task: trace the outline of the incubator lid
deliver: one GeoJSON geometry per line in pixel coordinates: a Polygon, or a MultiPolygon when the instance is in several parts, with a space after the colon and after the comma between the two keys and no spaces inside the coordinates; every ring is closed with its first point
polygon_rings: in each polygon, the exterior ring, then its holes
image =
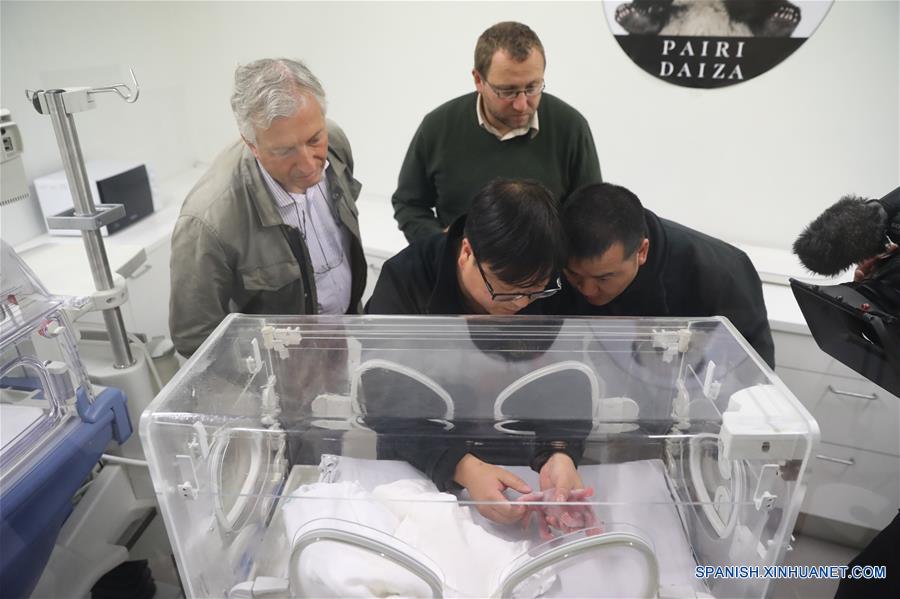
{"type": "Polygon", "coordinates": [[[752,429],[755,422],[786,434],[814,431],[816,422],[726,318],[646,318],[298,316],[250,316],[234,314],[226,318],[145,412],[143,421],[194,413],[208,422],[219,421],[266,428],[276,423],[285,431],[336,430],[364,427],[405,435],[404,427],[382,427],[384,420],[424,422],[429,435],[457,436],[460,426],[476,425],[501,437],[518,436],[528,443],[542,422],[553,421],[555,429],[581,436],[584,422],[600,433],[626,432],[653,423],[752,429]],[[741,394],[741,390],[765,387],[776,390],[741,394]],[[722,418],[729,411],[739,412],[736,417],[722,418]]]}

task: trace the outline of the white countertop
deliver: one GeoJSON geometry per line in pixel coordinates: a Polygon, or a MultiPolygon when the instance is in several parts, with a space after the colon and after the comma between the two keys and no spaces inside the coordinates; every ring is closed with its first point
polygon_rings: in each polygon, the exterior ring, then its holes
{"type": "Polygon", "coordinates": [[[823,285],[833,285],[852,279],[852,271],[848,271],[837,277],[825,277],[812,273],[801,264],[797,256],[788,250],[756,246],[745,244],[732,244],[747,253],[757,270],[763,282],[788,285],[788,278],[794,278],[805,282],[823,285]]]}
{"type": "MultiPolygon", "coordinates": [[[[103,238],[110,267],[114,275],[129,276],[146,260],[146,253],[164,244],[168,244],[182,203],[189,190],[206,169],[206,165],[199,164],[153,184],[155,212],[121,231],[103,238]]],[[[91,295],[95,290],[87,256],[81,236],[62,236],[45,233],[15,247],[16,251],[31,268],[46,287],[54,294],[77,296],[91,295]]]]}
{"type": "Polygon", "coordinates": [[[805,282],[823,285],[833,285],[852,280],[852,271],[838,277],[828,278],[810,272],[800,262],[797,256],[788,250],[755,246],[744,244],[733,244],[747,253],[757,270],[763,283],[763,292],[771,327],[775,330],[805,334],[810,332],[789,285],[789,277],[805,282]]]}

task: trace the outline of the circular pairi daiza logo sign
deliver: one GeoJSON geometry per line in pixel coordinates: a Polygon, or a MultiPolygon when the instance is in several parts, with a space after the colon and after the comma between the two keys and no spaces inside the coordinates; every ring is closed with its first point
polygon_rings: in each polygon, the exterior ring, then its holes
{"type": "Polygon", "coordinates": [[[736,84],[758,76],[775,66],[796,50],[815,30],[830,8],[833,0],[789,1],[783,0],[604,0],[604,7],[609,25],[621,47],[636,64],[655,77],[676,85],[698,88],[714,88],[736,84]]]}

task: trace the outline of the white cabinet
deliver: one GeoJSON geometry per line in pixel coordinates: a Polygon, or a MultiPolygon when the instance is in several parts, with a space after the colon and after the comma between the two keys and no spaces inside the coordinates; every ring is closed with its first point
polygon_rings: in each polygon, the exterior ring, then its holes
{"type": "Polygon", "coordinates": [[[125,279],[130,299],[126,305],[130,312],[132,323],[131,331],[143,333],[149,338],[160,336],[169,337],[168,320],[168,305],[171,286],[169,260],[172,253],[168,237],[164,243],[160,243],[155,247],[148,249],[145,262],[125,279]]]}
{"type": "Polygon", "coordinates": [[[809,472],[810,476],[806,499],[801,509],[807,513],[854,525],[879,531],[889,524],[897,513],[900,496],[900,481],[898,477],[898,456],[873,452],[822,442],[815,452],[809,472]]]}
{"type": "Polygon", "coordinates": [[[821,351],[810,334],[779,330],[775,324],[773,330],[776,352],[776,372],[816,419],[821,429],[821,442],[814,452],[809,474],[809,485],[802,511],[812,515],[874,530],[881,530],[894,518],[900,505],[900,399],[862,377],[821,351]]]}
{"type": "Polygon", "coordinates": [[[864,379],[842,377],[778,366],[776,372],[814,416],[819,424],[823,441],[848,447],[852,447],[894,455],[900,455],[900,438],[898,434],[898,424],[900,417],[898,399],[876,385],[864,379]]]}

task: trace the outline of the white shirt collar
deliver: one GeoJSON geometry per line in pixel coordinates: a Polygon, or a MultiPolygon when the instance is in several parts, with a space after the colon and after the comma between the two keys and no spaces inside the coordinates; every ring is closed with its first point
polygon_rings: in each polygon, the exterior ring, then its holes
{"type": "Polygon", "coordinates": [[[504,141],[525,135],[530,135],[532,138],[538,134],[539,130],[539,120],[537,111],[534,112],[531,119],[527,125],[523,127],[511,130],[504,134],[501,133],[487,121],[484,117],[482,102],[482,94],[478,93],[476,101],[476,113],[479,126],[496,136],[500,141],[504,141]]]}

